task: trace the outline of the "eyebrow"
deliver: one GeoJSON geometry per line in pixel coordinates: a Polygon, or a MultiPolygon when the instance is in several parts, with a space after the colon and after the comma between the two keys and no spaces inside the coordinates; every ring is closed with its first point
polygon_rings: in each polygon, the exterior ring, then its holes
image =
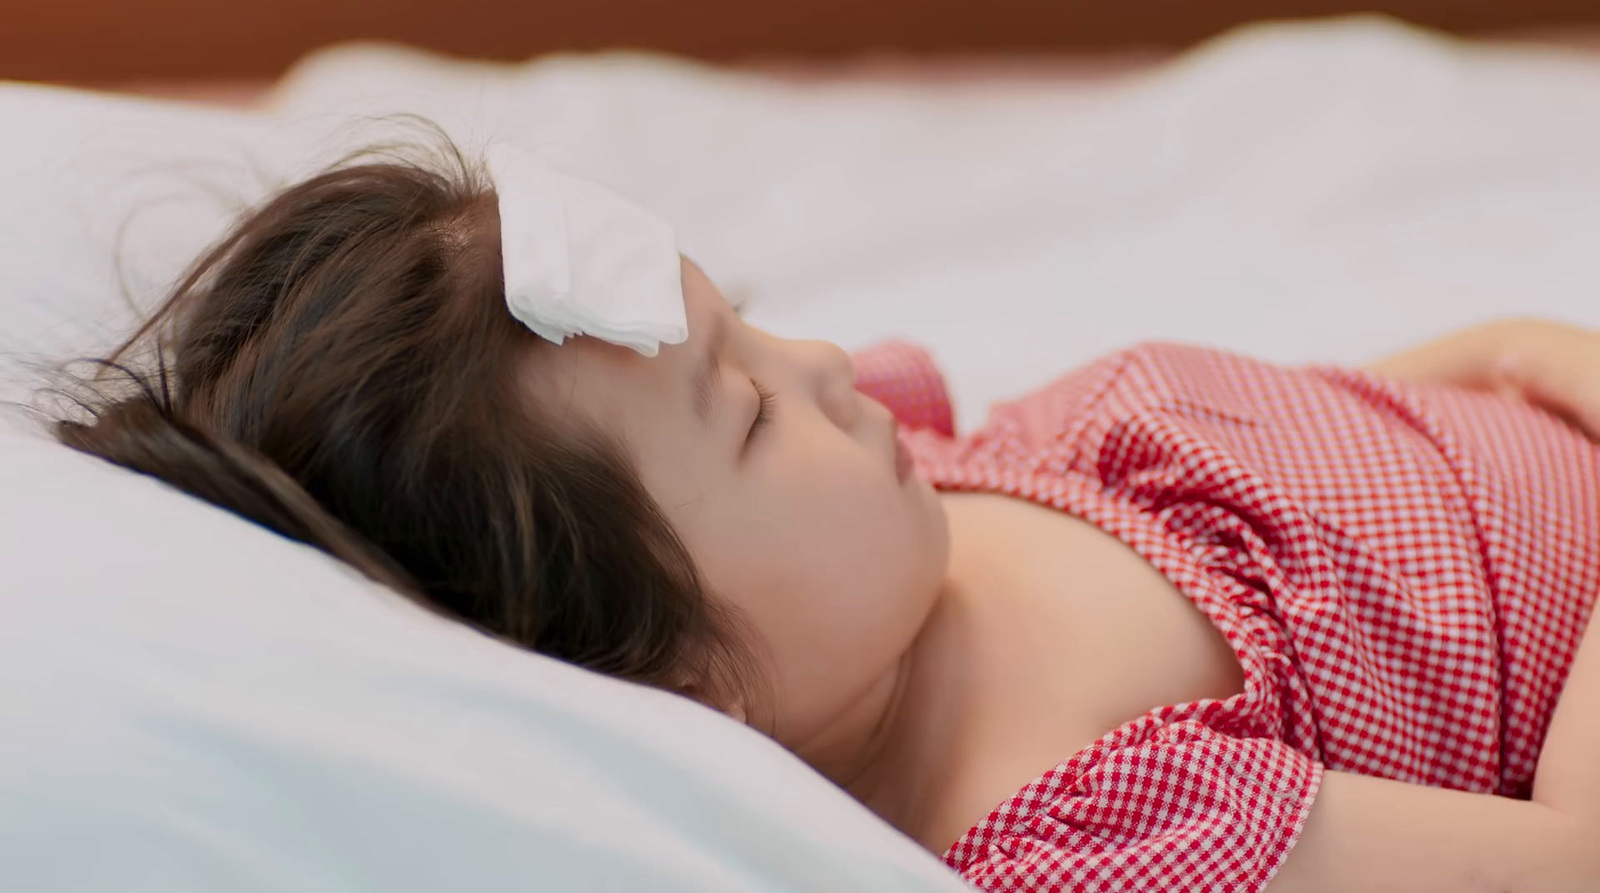
{"type": "Polygon", "coordinates": [[[702,424],[709,424],[719,389],[714,386],[720,371],[720,355],[728,327],[724,316],[718,315],[712,324],[712,333],[708,339],[706,348],[696,367],[692,382],[692,392],[694,396],[694,411],[702,424]]]}

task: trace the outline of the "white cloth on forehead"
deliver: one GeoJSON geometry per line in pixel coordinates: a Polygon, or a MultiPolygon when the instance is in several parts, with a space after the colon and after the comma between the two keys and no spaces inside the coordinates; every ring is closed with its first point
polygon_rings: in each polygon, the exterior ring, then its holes
{"type": "Polygon", "coordinates": [[[666,221],[595,183],[555,171],[536,156],[516,146],[502,143],[489,146],[484,159],[498,196],[506,302],[513,316],[539,335],[558,344],[573,335],[589,335],[654,357],[662,343],[683,343],[688,335],[675,230],[666,221]]]}

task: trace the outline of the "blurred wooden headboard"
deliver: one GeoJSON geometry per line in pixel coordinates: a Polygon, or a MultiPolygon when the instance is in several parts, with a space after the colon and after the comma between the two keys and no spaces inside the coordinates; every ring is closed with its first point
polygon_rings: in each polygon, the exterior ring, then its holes
{"type": "Polygon", "coordinates": [[[880,51],[928,54],[1179,48],[1245,21],[1380,10],[1410,21],[1465,33],[1600,23],[1600,1],[1586,0],[1383,0],[1372,6],[1329,0],[847,0],[252,0],[9,0],[0,21],[0,78],[96,83],[138,80],[267,78],[278,74],[299,55],[323,44],[355,38],[392,39],[456,54],[512,60],[559,49],[651,48],[719,61],[780,57],[831,58],[880,51]]]}

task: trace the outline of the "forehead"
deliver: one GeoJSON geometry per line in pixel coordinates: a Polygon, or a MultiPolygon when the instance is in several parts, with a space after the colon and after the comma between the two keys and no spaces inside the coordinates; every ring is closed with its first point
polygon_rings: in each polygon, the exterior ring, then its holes
{"type": "Polygon", "coordinates": [[[700,356],[712,320],[726,305],[715,285],[686,257],[680,263],[688,326],[688,340],[676,345],[663,344],[655,357],[644,357],[632,349],[585,336],[571,338],[559,346],[541,341],[531,353],[524,377],[532,398],[557,423],[598,423],[604,431],[636,444],[640,428],[659,436],[672,427],[694,423],[689,393],[694,361],[700,356]]]}

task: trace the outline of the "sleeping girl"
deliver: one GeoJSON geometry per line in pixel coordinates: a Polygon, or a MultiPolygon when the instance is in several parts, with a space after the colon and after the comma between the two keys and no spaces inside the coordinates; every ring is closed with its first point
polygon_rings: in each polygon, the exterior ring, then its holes
{"type": "Polygon", "coordinates": [[[450,152],[433,161],[355,160],[286,189],[255,210],[197,263],[150,320],[103,364],[90,415],[57,423],[65,444],[150,475],[335,556],[433,610],[523,648],[690,698],[767,734],[982,889],[1041,891],[1572,891],[1600,889],[1600,642],[1584,631],[1600,582],[1600,452],[1585,433],[1600,432],[1600,339],[1553,321],[1517,320],[1478,326],[1365,368],[1286,367],[1196,345],[1145,343],[1064,373],[958,433],[936,365],[917,345],[890,341],[851,355],[828,342],[788,340],[746,324],[697,265],[671,251],[669,277],[687,337],[639,346],[588,334],[552,337],[510,312],[514,257],[531,231],[493,171],[450,152]]]}

